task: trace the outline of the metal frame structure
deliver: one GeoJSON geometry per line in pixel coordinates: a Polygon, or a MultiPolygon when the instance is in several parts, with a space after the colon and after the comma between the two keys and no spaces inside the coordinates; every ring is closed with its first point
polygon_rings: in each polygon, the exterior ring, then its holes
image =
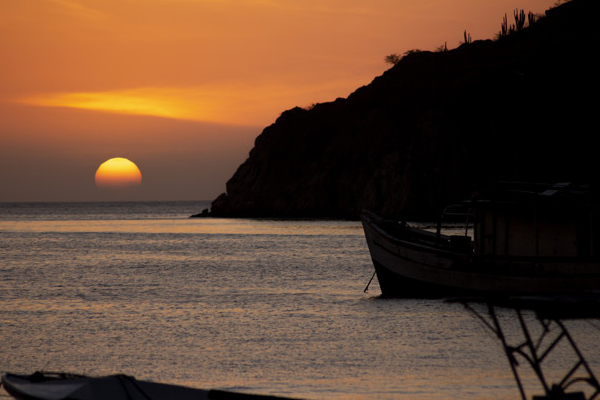
{"type": "Polygon", "coordinates": [[[522,378],[523,369],[519,359],[524,359],[533,371],[544,391],[544,395],[538,396],[532,396],[533,400],[592,400],[600,397],[600,384],[562,320],[561,316],[546,315],[533,308],[523,308],[518,305],[498,305],[491,302],[485,302],[487,313],[476,310],[469,301],[458,300],[480,320],[499,340],[507,357],[522,399],[527,400],[522,378]],[[543,368],[543,364],[551,353],[556,350],[558,343],[565,343],[573,353],[575,362],[571,367],[566,364],[562,379],[556,382],[549,382],[543,368]],[[516,320],[521,331],[520,339],[508,338],[497,311],[498,308],[508,308],[515,312],[516,320]],[[582,383],[588,387],[589,397],[582,391],[572,392],[566,392],[575,383],[582,383]],[[534,311],[536,317],[534,321],[528,321],[523,311],[534,311]],[[531,327],[537,321],[541,330],[535,338],[531,327]]]}

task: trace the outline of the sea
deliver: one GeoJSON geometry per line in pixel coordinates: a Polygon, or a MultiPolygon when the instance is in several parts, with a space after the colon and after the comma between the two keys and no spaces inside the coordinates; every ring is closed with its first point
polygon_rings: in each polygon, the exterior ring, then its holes
{"type": "MultiPolygon", "coordinates": [[[[0,372],[31,374],[36,371],[66,372],[96,376],[126,374],[142,379],[194,387],[305,399],[396,399],[400,400],[453,399],[517,399],[522,398],[498,336],[486,324],[486,306],[439,299],[384,299],[380,294],[360,221],[188,218],[210,206],[205,202],[154,202],[108,203],[0,203],[0,372]]],[[[565,321],[592,371],[600,371],[600,323],[590,320],[565,321]]],[[[544,373],[556,380],[573,367],[568,347],[556,346],[554,358],[544,361],[544,373]]],[[[527,398],[544,391],[523,358],[515,368],[523,371],[527,398]]],[[[517,337],[521,331],[513,310],[498,310],[506,326],[507,337],[517,337]]],[[[524,315],[534,328],[531,334],[557,332],[555,326],[535,328],[536,315],[524,315]]]]}

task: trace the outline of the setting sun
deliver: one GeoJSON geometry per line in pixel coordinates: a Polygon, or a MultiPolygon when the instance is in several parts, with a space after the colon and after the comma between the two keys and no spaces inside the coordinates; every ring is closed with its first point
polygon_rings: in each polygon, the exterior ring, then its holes
{"type": "Polygon", "coordinates": [[[101,164],[97,170],[95,176],[95,182],[97,187],[102,188],[117,189],[137,186],[141,185],[142,180],[142,176],[140,171],[136,164],[125,158],[112,158],[101,164]]]}

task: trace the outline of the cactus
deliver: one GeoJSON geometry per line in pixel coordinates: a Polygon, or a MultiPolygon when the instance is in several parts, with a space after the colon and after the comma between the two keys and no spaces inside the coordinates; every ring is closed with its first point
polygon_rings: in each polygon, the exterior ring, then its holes
{"type": "Polygon", "coordinates": [[[467,32],[465,29],[463,36],[464,34],[464,43],[467,44],[471,43],[472,42],[471,35],[467,33],[467,32]]]}
{"type": "Polygon", "coordinates": [[[520,9],[522,10],[515,9],[514,11],[515,25],[516,30],[519,31],[523,29],[525,22],[525,14],[524,10],[520,9]]]}
{"type": "Polygon", "coordinates": [[[530,11],[528,14],[528,25],[531,26],[535,23],[537,19],[536,15],[532,12],[530,11]]]}
{"type": "Polygon", "coordinates": [[[505,13],[501,27],[500,36],[507,36],[508,34],[508,27],[507,14],[505,13]]]}

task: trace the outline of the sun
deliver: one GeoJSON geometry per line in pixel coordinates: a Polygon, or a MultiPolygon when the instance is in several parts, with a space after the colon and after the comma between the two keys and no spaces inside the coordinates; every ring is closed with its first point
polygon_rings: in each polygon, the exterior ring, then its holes
{"type": "Polygon", "coordinates": [[[95,174],[95,185],[100,188],[117,189],[133,187],[141,185],[142,179],[142,175],[135,163],[125,158],[111,158],[100,165],[95,174]]]}

